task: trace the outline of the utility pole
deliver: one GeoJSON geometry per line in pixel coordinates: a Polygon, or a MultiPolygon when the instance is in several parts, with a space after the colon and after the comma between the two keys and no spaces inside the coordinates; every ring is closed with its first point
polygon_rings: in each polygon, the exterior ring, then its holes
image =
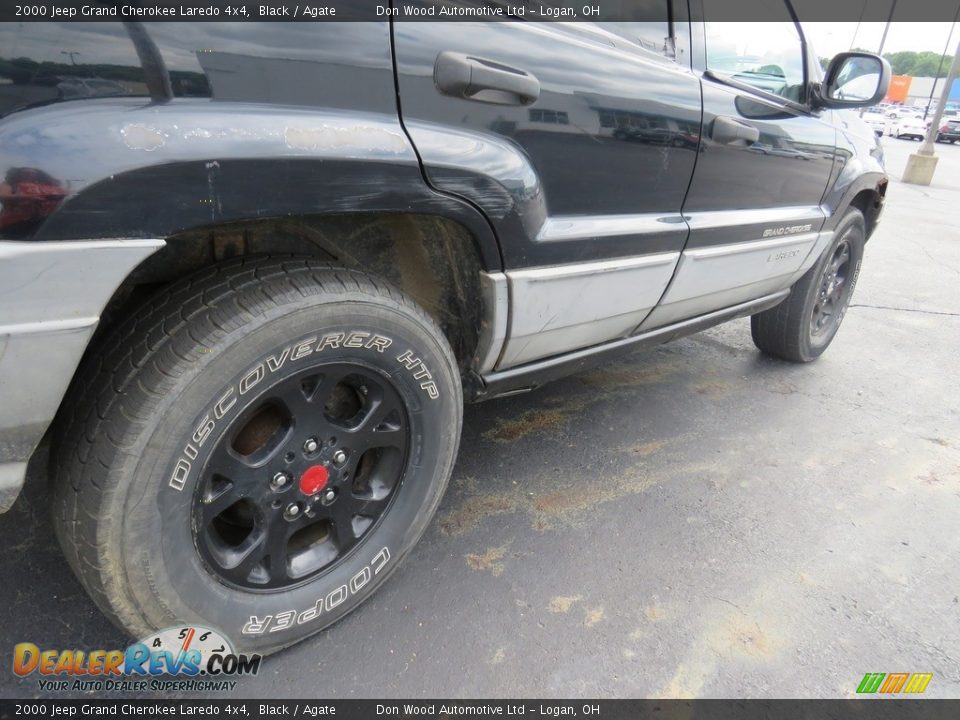
{"type": "Polygon", "coordinates": [[[893,0],[891,6],[889,15],[886,23],[884,29],[877,54],[882,56],[882,54],[887,36],[894,14],[897,2],[897,0],[893,0]]]}
{"type": "Polygon", "coordinates": [[[930,185],[934,174],[938,159],[935,153],[934,144],[939,131],[940,125],[949,97],[952,85],[960,70],[960,44],[959,42],[941,94],[939,105],[930,126],[927,131],[923,145],[918,152],[911,155],[908,162],[902,178],[903,182],[921,185],[930,185]]]}
{"type": "MultiPolygon", "coordinates": [[[[892,0],[889,14],[884,29],[877,54],[882,57],[882,53],[894,14],[897,2],[897,0],[892,0]]],[[[859,115],[862,118],[865,112],[866,108],[861,108],[859,115]]]]}
{"type": "Polygon", "coordinates": [[[937,71],[935,75],[927,105],[922,119],[926,120],[932,103],[936,87],[936,83],[942,69],[943,62],[948,53],[950,44],[957,21],[960,16],[960,3],[958,5],[945,46],[938,65],[937,71]]]}
{"type": "Polygon", "coordinates": [[[860,12],[855,30],[851,39],[849,50],[853,50],[855,46],[856,39],[859,32],[861,26],[864,13],[866,8],[867,0],[864,0],[863,5],[860,12]]]}

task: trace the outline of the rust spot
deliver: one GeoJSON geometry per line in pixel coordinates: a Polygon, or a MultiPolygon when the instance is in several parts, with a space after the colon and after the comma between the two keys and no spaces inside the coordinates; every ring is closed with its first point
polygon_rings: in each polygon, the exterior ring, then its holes
{"type": "Polygon", "coordinates": [[[666,614],[660,607],[654,606],[649,606],[644,609],[644,613],[648,620],[655,622],[659,621],[665,618],[666,614]]]}
{"type": "Polygon", "coordinates": [[[508,496],[490,494],[471,497],[458,509],[443,516],[439,521],[439,526],[442,533],[446,535],[458,535],[476,528],[482,519],[494,515],[509,513],[516,509],[516,500],[508,496]]]}
{"type": "Polygon", "coordinates": [[[729,390],[729,386],[727,383],[719,381],[705,381],[694,385],[693,390],[699,394],[710,396],[719,396],[724,394],[729,390]]]}
{"type": "Polygon", "coordinates": [[[551,599],[547,607],[549,612],[557,614],[564,614],[568,612],[572,606],[574,604],[582,599],[582,595],[578,595],[574,596],[557,596],[551,599]]]}
{"type": "Polygon", "coordinates": [[[769,656],[772,651],[770,640],[757,622],[749,622],[742,618],[735,618],[728,623],[726,640],[729,648],[750,656],[769,656]]]}
{"type": "Polygon", "coordinates": [[[617,386],[631,386],[651,384],[663,381],[675,373],[675,368],[670,365],[656,365],[642,366],[638,368],[624,367],[613,367],[600,369],[583,376],[582,380],[590,385],[617,386]]]}
{"type": "Polygon", "coordinates": [[[565,513],[571,510],[580,510],[594,503],[590,498],[591,492],[564,490],[542,496],[534,500],[534,509],[536,513],[553,515],[565,513]]]}
{"type": "Polygon", "coordinates": [[[644,493],[654,482],[641,462],[626,468],[614,477],[598,478],[567,477],[549,473],[538,475],[523,486],[504,489],[500,492],[469,495],[460,507],[445,514],[438,521],[440,531],[445,535],[459,535],[476,529],[488,517],[523,511],[530,516],[532,527],[539,531],[546,531],[562,524],[573,525],[582,521],[596,505],[634,494],[644,493]],[[539,489],[541,493],[530,492],[531,488],[539,489]]]}
{"type": "Polygon", "coordinates": [[[592,627],[604,619],[605,615],[602,607],[595,608],[589,609],[585,612],[584,622],[585,627],[592,627]]]}
{"type": "Polygon", "coordinates": [[[519,418],[508,420],[497,420],[497,426],[483,434],[486,439],[504,443],[514,442],[529,434],[558,425],[565,421],[566,415],[558,410],[531,410],[523,413],[519,418]]]}
{"type": "Polygon", "coordinates": [[[469,553],[465,557],[468,566],[477,571],[488,571],[495,576],[499,576],[504,571],[504,565],[500,562],[505,554],[509,545],[504,545],[496,548],[490,548],[481,554],[477,554],[469,553]]]}
{"type": "Polygon", "coordinates": [[[587,511],[602,503],[621,498],[627,495],[643,492],[653,483],[639,468],[628,468],[620,476],[591,483],[582,482],[533,498],[530,510],[533,515],[533,528],[540,531],[551,529],[557,523],[573,524],[584,517],[587,511]]]}
{"type": "Polygon", "coordinates": [[[658,441],[652,441],[635,446],[630,449],[631,453],[644,457],[651,455],[657,452],[665,446],[665,441],[658,441]]]}

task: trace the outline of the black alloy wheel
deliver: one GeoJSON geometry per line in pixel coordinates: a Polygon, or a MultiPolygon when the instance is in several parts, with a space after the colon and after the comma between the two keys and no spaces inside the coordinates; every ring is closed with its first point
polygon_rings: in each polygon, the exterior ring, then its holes
{"type": "Polygon", "coordinates": [[[248,590],[281,590],[301,583],[331,569],[352,551],[388,510],[402,483],[409,445],[408,423],[402,399],[389,379],[371,369],[354,364],[332,363],[281,380],[241,414],[213,449],[198,484],[193,506],[195,543],[211,571],[225,583],[248,590]]]}
{"type": "Polygon", "coordinates": [[[835,332],[845,309],[848,303],[851,285],[848,281],[851,269],[851,251],[849,242],[844,238],[836,247],[830,260],[824,267],[820,278],[818,294],[814,305],[810,323],[810,330],[812,337],[817,338],[826,336],[835,332]]]}
{"type": "Polygon", "coordinates": [[[858,208],[849,208],[836,226],[831,241],[814,264],[794,283],[788,295],[779,305],[751,316],[751,333],[755,345],[766,354],[793,362],[806,363],[817,359],[832,342],[842,322],[854,291],[864,253],[866,238],[866,226],[863,215],[858,208]]]}

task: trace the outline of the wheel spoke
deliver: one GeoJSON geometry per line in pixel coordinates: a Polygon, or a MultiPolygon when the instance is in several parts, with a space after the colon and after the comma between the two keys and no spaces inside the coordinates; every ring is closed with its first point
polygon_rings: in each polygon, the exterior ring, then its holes
{"type": "Polygon", "coordinates": [[[209,494],[205,493],[202,502],[203,520],[205,524],[212,521],[231,506],[243,499],[244,495],[237,485],[229,481],[224,481],[222,487],[218,487],[218,483],[211,483],[209,494]]]}
{"type": "Polygon", "coordinates": [[[849,247],[846,243],[842,246],[842,250],[840,254],[838,263],[837,268],[841,267],[849,261],[850,253],[849,247]]]}
{"type": "Polygon", "coordinates": [[[239,582],[246,582],[254,568],[261,563],[266,552],[266,543],[263,534],[250,533],[252,535],[234,552],[240,556],[238,561],[233,567],[228,569],[230,574],[239,582]]]}
{"type": "Polygon", "coordinates": [[[400,446],[404,441],[404,436],[399,402],[389,396],[375,401],[358,424],[352,428],[346,429],[347,442],[357,457],[364,451],[374,447],[391,446],[400,446]]]}
{"type": "Polygon", "coordinates": [[[268,569],[271,584],[277,584],[285,582],[288,578],[287,565],[287,542],[291,533],[291,528],[289,523],[279,517],[274,517],[268,527],[265,542],[264,554],[269,556],[268,569]]]}
{"type": "Polygon", "coordinates": [[[353,515],[377,516],[389,502],[392,496],[392,492],[378,499],[370,498],[354,498],[352,511],[353,515]]]}
{"type": "Polygon", "coordinates": [[[304,378],[297,382],[287,382],[280,386],[273,396],[283,403],[293,417],[305,419],[322,415],[325,402],[330,393],[343,376],[342,372],[329,371],[304,378]]]}
{"type": "Polygon", "coordinates": [[[342,553],[355,543],[356,539],[352,525],[353,517],[356,513],[353,512],[353,503],[349,501],[349,491],[346,491],[343,497],[339,498],[330,509],[331,511],[329,517],[334,529],[342,553]]]}
{"type": "Polygon", "coordinates": [[[236,486],[243,485],[254,478],[258,472],[258,468],[249,464],[232,452],[226,443],[221,443],[211,455],[207,462],[205,470],[207,476],[217,475],[232,482],[236,486]]]}

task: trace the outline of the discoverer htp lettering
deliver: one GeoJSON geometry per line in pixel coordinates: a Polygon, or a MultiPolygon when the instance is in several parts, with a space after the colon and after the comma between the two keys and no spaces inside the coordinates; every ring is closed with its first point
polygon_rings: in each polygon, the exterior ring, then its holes
{"type": "Polygon", "coordinates": [[[312,336],[284,348],[279,352],[265,358],[246,371],[236,385],[230,387],[220,395],[210,411],[206,413],[196,427],[175,466],[168,483],[171,488],[182,491],[199,452],[218,424],[236,404],[238,398],[247,394],[262,383],[267,376],[277,372],[288,362],[294,362],[329,348],[367,348],[382,353],[393,344],[393,339],[385,336],[364,331],[330,333],[320,336],[312,336]]]}
{"type": "Polygon", "coordinates": [[[293,609],[262,617],[251,616],[241,631],[243,635],[260,635],[266,632],[277,632],[310,622],[320,617],[322,613],[328,613],[343,604],[348,598],[357,593],[385,568],[391,557],[388,547],[383,547],[373,558],[371,562],[351,577],[348,583],[339,586],[318,599],[314,605],[299,612],[293,609]]]}

